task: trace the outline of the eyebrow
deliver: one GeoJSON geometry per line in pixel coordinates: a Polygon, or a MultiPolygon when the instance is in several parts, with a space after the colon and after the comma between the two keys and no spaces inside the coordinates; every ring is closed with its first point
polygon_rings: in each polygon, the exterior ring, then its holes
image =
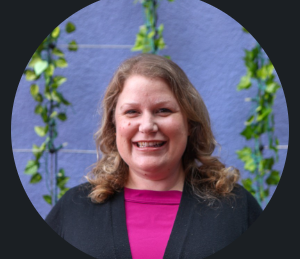
{"type": "MultiPolygon", "coordinates": [[[[165,105],[171,103],[171,101],[169,100],[159,100],[152,103],[155,105],[165,105]]],[[[141,103],[135,102],[129,102],[122,104],[120,107],[120,109],[124,108],[124,106],[137,106],[141,103]]]]}

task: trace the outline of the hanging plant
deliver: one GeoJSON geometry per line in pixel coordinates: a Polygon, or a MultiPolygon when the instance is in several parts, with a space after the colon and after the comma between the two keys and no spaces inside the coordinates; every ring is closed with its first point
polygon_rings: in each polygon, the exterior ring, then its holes
{"type": "MultiPolygon", "coordinates": [[[[257,87],[257,92],[256,96],[247,99],[252,102],[252,106],[249,117],[245,123],[245,127],[241,134],[248,141],[252,140],[253,146],[247,146],[236,152],[238,156],[244,163],[244,169],[248,171],[253,176],[242,180],[243,186],[254,195],[260,204],[269,196],[270,185],[277,185],[280,179],[280,175],[278,171],[273,169],[273,165],[278,159],[278,149],[279,141],[274,135],[274,117],[273,106],[277,90],[281,87],[275,80],[274,67],[259,44],[257,43],[253,49],[249,50],[245,50],[245,55],[244,59],[247,70],[247,74],[241,78],[240,82],[237,87],[237,91],[246,90],[252,87],[257,87]],[[273,152],[273,156],[266,156],[265,151],[266,148],[273,152]],[[263,143],[266,138],[268,143],[263,143]]],[[[247,33],[246,29],[242,29],[247,33]]]]}
{"type": "MultiPolygon", "coordinates": [[[[31,176],[30,183],[34,184],[39,183],[45,177],[48,194],[43,196],[44,200],[49,204],[54,205],[57,201],[68,189],[66,185],[69,179],[62,168],[58,169],[57,158],[59,150],[63,148],[63,144],[56,146],[54,141],[58,135],[57,124],[57,120],[66,121],[67,117],[66,112],[66,108],[70,103],[59,90],[60,86],[68,79],[55,73],[57,68],[66,68],[68,64],[65,58],[63,51],[58,48],[57,44],[59,37],[62,33],[60,27],[56,27],[39,46],[33,55],[24,73],[26,80],[31,81],[30,92],[33,98],[37,102],[34,112],[42,118],[44,125],[34,127],[34,131],[38,136],[43,138],[44,142],[39,146],[33,144],[33,151],[34,159],[28,161],[24,173],[31,176]],[[40,162],[43,157],[44,163],[40,162]]],[[[68,33],[75,31],[74,23],[68,22],[64,30],[68,33]]],[[[68,48],[71,51],[77,51],[77,45],[74,40],[69,43],[68,48]]]]}
{"type": "MultiPolygon", "coordinates": [[[[139,2],[143,5],[145,20],[145,24],[139,27],[139,31],[136,37],[135,46],[130,50],[135,51],[142,51],[143,53],[147,53],[158,54],[158,51],[165,48],[165,43],[163,37],[164,24],[157,25],[158,16],[157,13],[157,9],[159,5],[159,0],[136,0],[135,3],[139,2]]],[[[169,2],[173,2],[175,0],[168,0],[169,2]]],[[[170,58],[168,55],[164,57],[170,58]]]]}

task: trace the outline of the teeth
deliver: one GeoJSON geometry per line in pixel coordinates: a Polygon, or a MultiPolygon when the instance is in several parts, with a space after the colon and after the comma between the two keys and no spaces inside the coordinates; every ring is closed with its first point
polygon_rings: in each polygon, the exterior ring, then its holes
{"type": "Polygon", "coordinates": [[[137,146],[140,147],[157,147],[162,146],[164,142],[137,142],[137,146]]]}

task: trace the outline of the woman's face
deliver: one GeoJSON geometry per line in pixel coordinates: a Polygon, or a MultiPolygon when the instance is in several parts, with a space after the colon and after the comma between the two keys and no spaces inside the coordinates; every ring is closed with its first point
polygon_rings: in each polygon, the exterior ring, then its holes
{"type": "Polygon", "coordinates": [[[120,154],[129,167],[129,173],[133,173],[138,174],[143,177],[148,177],[154,180],[162,179],[168,177],[168,175],[182,172],[181,159],[187,145],[188,131],[188,124],[186,116],[182,112],[178,103],[170,88],[163,79],[152,79],[138,75],[132,75],[126,80],[122,91],[118,98],[115,112],[116,134],[117,147],[120,154]]]}

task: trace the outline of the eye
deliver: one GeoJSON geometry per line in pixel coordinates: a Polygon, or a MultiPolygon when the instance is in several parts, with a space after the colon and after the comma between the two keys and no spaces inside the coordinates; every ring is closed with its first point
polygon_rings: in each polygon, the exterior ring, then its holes
{"type": "Polygon", "coordinates": [[[126,113],[124,114],[132,115],[137,113],[137,111],[135,110],[128,110],[124,112],[126,113]]]}
{"type": "Polygon", "coordinates": [[[160,108],[160,110],[159,108],[157,112],[160,113],[171,113],[171,110],[167,108],[160,108]]]}

